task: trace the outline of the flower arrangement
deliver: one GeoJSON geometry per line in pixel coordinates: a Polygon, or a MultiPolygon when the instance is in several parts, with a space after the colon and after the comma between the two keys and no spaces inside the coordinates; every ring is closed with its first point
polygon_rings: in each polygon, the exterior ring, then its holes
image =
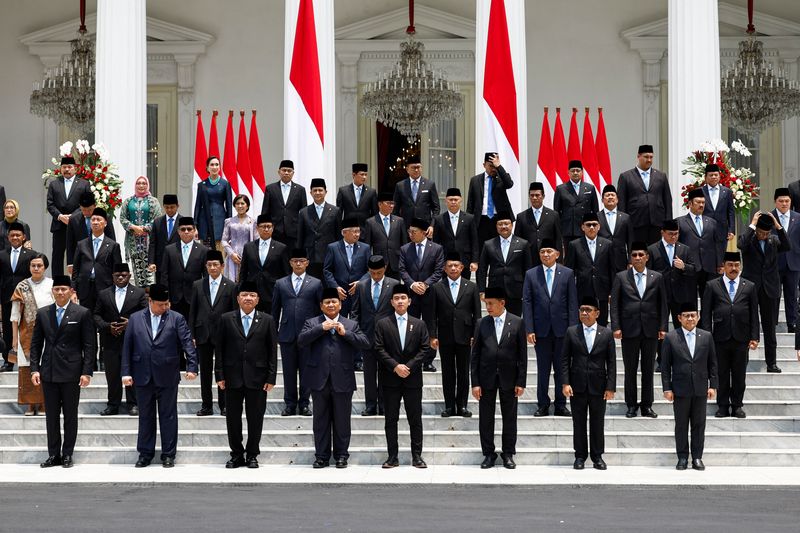
{"type": "MultiPolygon", "coordinates": [[[[79,140],[73,144],[69,141],[60,146],[59,153],[60,157],[71,156],[75,158],[76,164],[76,176],[90,182],[90,188],[94,195],[97,206],[106,210],[110,219],[114,218],[116,209],[121,203],[121,192],[122,180],[116,172],[117,168],[115,164],[109,161],[109,152],[101,142],[90,146],[87,140],[79,140]]],[[[46,169],[42,176],[45,188],[51,179],[61,175],[60,158],[52,158],[53,168],[46,169]]]]}
{"type": "Polygon", "coordinates": [[[681,188],[682,206],[688,208],[688,194],[691,190],[702,187],[705,183],[705,168],[707,164],[717,164],[720,169],[720,184],[730,188],[733,194],[734,208],[739,216],[746,218],[754,207],[759,196],[760,188],[753,183],[754,173],[747,167],[734,168],[731,163],[729,155],[731,148],[742,156],[750,157],[751,153],[743,143],[739,140],[732,142],[730,147],[720,139],[703,142],[687,159],[682,162],[686,167],[682,170],[682,174],[690,176],[692,180],[681,188]]]}

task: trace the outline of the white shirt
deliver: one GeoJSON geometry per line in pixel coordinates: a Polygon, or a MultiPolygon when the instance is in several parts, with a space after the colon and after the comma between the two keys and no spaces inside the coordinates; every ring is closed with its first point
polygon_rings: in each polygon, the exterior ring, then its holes
{"type": "Polygon", "coordinates": [[[733,280],[732,280],[726,275],[721,278],[724,280],[724,287],[726,292],[730,295],[730,281],[735,281],[734,282],[734,297],[738,291],[738,288],[740,280],[740,276],[738,276],[733,280]]]}
{"type": "Polygon", "coordinates": [[[457,232],[457,231],[459,220],[459,210],[455,213],[448,211],[450,219],[451,226],[454,236],[457,232]]]}
{"type": "Polygon", "coordinates": [[[320,219],[324,211],[325,202],[321,203],[323,204],[317,204],[315,203],[313,204],[315,208],[317,214],[320,219]]]}
{"type": "MultiPolygon", "coordinates": [[[[647,284],[647,270],[645,267],[641,273],[641,280],[642,294],[646,290],[647,284]]],[[[639,286],[638,284],[639,274],[640,274],[635,268],[631,268],[634,276],[634,281],[636,284],[637,290],[639,286]]]]}
{"type": "Polygon", "coordinates": [[[502,338],[502,334],[506,319],[507,311],[505,311],[498,317],[493,318],[495,329],[496,338],[499,345],[502,338]],[[498,324],[498,318],[501,319],[498,324]]]}
{"type": "Polygon", "coordinates": [[[690,354],[693,359],[695,352],[696,348],[697,336],[697,330],[696,328],[690,331],[682,327],[683,333],[687,343],[689,350],[690,354]],[[689,335],[692,335],[692,340],[690,341],[689,335]]]}
{"type": "MultiPolygon", "coordinates": [[[[248,314],[243,312],[240,307],[240,320],[243,320],[244,317],[247,316],[251,319],[251,322],[254,318],[255,309],[248,314]]],[[[251,323],[251,328],[252,326],[252,321],[251,323]]]]}
{"type": "Polygon", "coordinates": [[[483,197],[482,210],[481,214],[488,216],[488,198],[489,184],[492,177],[488,173],[484,172],[484,193],[483,197]]]}

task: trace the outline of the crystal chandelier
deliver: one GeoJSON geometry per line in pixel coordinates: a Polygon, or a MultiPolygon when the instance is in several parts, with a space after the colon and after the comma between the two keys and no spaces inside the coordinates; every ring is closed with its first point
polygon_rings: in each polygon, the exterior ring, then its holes
{"type": "Polygon", "coordinates": [[[80,14],[81,24],[78,38],[71,41],[71,55],[62,57],[60,66],[48,68],[42,81],[33,83],[33,91],[30,98],[30,112],[35,115],[50,118],[59,125],[68,127],[80,136],[85,136],[93,130],[95,110],[95,44],[87,35],[87,29],[85,25],[85,0],[80,0],[80,14]]]}
{"type": "Polygon", "coordinates": [[[463,99],[457,86],[446,79],[443,72],[432,70],[423,58],[424,45],[415,39],[413,0],[409,1],[409,25],[406,31],[408,38],[401,45],[401,56],[399,62],[387,73],[380,74],[377,81],[368,84],[367,90],[361,99],[362,115],[374,118],[385,125],[397,130],[411,142],[430,126],[444,120],[459,117],[463,114],[463,99]]]}
{"type": "Polygon", "coordinates": [[[748,0],[748,17],[747,38],[739,43],[739,59],[723,73],[721,80],[721,106],[723,115],[734,128],[753,136],[758,136],[760,132],[784,120],[800,113],[800,84],[794,80],[787,80],[783,69],[775,71],[771,63],[763,58],[763,43],[756,39],[753,22],[753,0],[748,0]]]}

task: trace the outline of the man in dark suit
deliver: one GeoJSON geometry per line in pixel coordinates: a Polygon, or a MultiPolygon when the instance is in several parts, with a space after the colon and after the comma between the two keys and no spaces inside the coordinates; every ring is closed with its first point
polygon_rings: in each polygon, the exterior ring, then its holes
{"type": "Polygon", "coordinates": [[[31,380],[36,387],[41,385],[45,403],[48,447],[48,457],[40,466],[44,468],[60,465],[66,468],[74,466],[72,458],[78,431],[78,407],[81,387],[88,387],[93,373],[96,350],[96,333],[91,311],[70,301],[73,294],[69,276],[57,275],[53,278],[53,295],[55,303],[38,310],[30,348],[30,360],[31,380]],[[64,420],[63,446],[60,420],[62,412],[64,420]]]}
{"type": "Polygon", "coordinates": [[[561,254],[563,253],[563,240],[559,215],[551,209],[543,206],[545,196],[543,184],[539,182],[531,182],[529,189],[529,199],[531,208],[517,214],[514,235],[526,240],[529,244],[532,267],[541,264],[539,250],[544,239],[549,239],[555,242],[557,251],[561,254]]]}
{"type": "Polygon", "coordinates": [[[714,163],[705,166],[705,183],[702,187],[705,200],[705,206],[703,214],[715,220],[718,244],[721,248],[720,253],[724,253],[728,241],[734,239],[735,229],[735,214],[732,191],[727,187],[720,185],[720,167],[714,163]]]}
{"type": "Polygon", "coordinates": [[[690,449],[692,458],[692,469],[699,470],[705,469],[702,459],[705,433],[707,400],[715,397],[717,385],[717,360],[711,334],[707,331],[696,328],[698,315],[695,301],[683,305],[679,317],[682,327],[671,331],[665,338],[662,356],[662,384],[664,397],[673,404],[676,448],[678,457],[677,470],[687,470],[690,449]],[[688,432],[691,425],[691,448],[689,443],[688,432]]]}
{"type": "Polygon", "coordinates": [[[678,316],[681,303],[697,300],[696,277],[697,267],[695,253],[686,245],[679,241],[679,226],[677,220],[669,220],[664,223],[661,232],[662,237],[660,241],[650,245],[647,250],[648,256],[647,268],[660,273],[662,277],[668,300],[668,305],[675,329],[679,326],[678,316]]]}
{"type": "Polygon", "coordinates": [[[502,212],[513,212],[508,196],[508,190],[513,187],[514,183],[512,178],[501,165],[499,155],[494,152],[486,152],[484,159],[484,172],[471,178],[468,192],[467,213],[473,216],[476,225],[478,240],[481,246],[484,242],[497,236],[495,214],[502,212]]]}
{"type": "Polygon", "coordinates": [[[687,246],[694,252],[697,259],[696,279],[699,296],[701,299],[705,289],[706,283],[718,277],[721,270],[722,260],[722,254],[715,220],[703,215],[705,200],[701,189],[694,189],[688,193],[689,213],[677,219],[679,227],[679,241],[687,246]]]}
{"type": "Polygon", "coordinates": [[[378,196],[378,205],[379,213],[374,217],[369,218],[366,222],[361,239],[371,246],[371,254],[383,256],[387,264],[386,275],[395,279],[400,280],[399,270],[400,254],[401,247],[408,242],[408,236],[404,219],[392,214],[394,208],[393,193],[381,192],[378,196]]]}
{"type": "Polygon", "coordinates": [[[72,281],[82,306],[93,311],[96,301],[98,292],[112,286],[113,282],[112,276],[114,265],[122,262],[119,244],[107,237],[104,232],[107,222],[107,216],[106,211],[100,208],[96,208],[91,217],[91,236],[78,242],[73,260],[72,281]]]}
{"type": "Polygon", "coordinates": [[[598,322],[605,327],[608,322],[608,301],[615,275],[613,259],[613,246],[611,241],[598,236],[599,228],[599,220],[596,213],[588,213],[584,215],[582,227],[585,237],[572,242],[564,265],[573,270],[576,278],[577,296],[579,300],[590,296],[598,299],[600,312],[598,322]]]}
{"type": "Polygon", "coordinates": [[[388,458],[381,467],[387,469],[399,466],[397,432],[401,399],[404,406],[410,431],[410,444],[412,456],[412,466],[419,468],[428,468],[421,455],[423,443],[422,408],[422,361],[430,350],[428,329],[423,321],[410,315],[408,311],[411,301],[409,297],[409,289],[406,285],[398,284],[392,288],[392,300],[393,314],[376,322],[375,329],[375,349],[381,361],[379,379],[383,387],[385,410],[385,432],[387,443],[388,458]]]}
{"type": "Polygon", "coordinates": [[[596,323],[599,313],[597,298],[587,297],[580,302],[580,324],[572,326],[567,329],[563,345],[560,369],[563,395],[570,398],[573,424],[573,444],[575,452],[574,470],[584,469],[586,459],[590,457],[595,469],[606,470],[607,466],[602,457],[604,450],[604,419],[607,401],[614,399],[616,388],[616,355],[614,339],[611,330],[596,323]],[[589,418],[589,444],[587,447],[587,410],[589,418]]]}
{"type": "MultiPolygon", "coordinates": [[[[113,286],[99,292],[95,306],[93,316],[100,338],[101,353],[104,360],[108,393],[107,407],[99,414],[106,416],[119,414],[122,396],[121,354],[125,331],[132,313],[144,309],[147,305],[147,296],[144,289],[130,284],[131,273],[127,263],[120,263],[113,266],[113,286]]],[[[130,416],[139,416],[135,388],[125,386],[126,404],[130,416]]]]}
{"type": "Polygon", "coordinates": [[[614,261],[614,268],[616,272],[624,270],[629,266],[628,260],[633,239],[633,230],[629,215],[617,209],[618,199],[615,187],[609,184],[604,187],[602,196],[603,208],[598,215],[600,226],[599,236],[612,242],[614,261]]]}
{"type": "Polygon", "coordinates": [[[243,466],[258,468],[258,456],[268,392],[272,390],[276,382],[277,368],[277,334],[274,320],[270,315],[256,310],[259,297],[257,285],[253,282],[244,281],[239,285],[237,301],[239,307],[222,315],[216,333],[217,356],[215,362],[215,373],[218,387],[225,391],[226,405],[226,426],[232,458],[226,463],[226,468],[236,468],[243,466]],[[248,436],[246,446],[242,447],[242,405],[244,401],[248,436]]]}
{"type": "Polygon", "coordinates": [[[469,389],[469,372],[470,350],[476,325],[481,317],[480,295],[476,284],[461,276],[464,265],[458,252],[453,251],[446,256],[445,275],[439,283],[432,285],[431,312],[427,323],[429,331],[431,348],[439,350],[442,367],[442,384],[445,407],[441,417],[459,416],[471,418],[472,414],[467,408],[469,389]]]}
{"type": "Polygon", "coordinates": [[[737,244],[741,252],[743,263],[742,276],[756,284],[761,327],[764,333],[765,360],[767,365],[767,372],[780,373],[781,369],[776,365],[777,347],[776,329],[779,302],[781,295],[780,274],[778,268],[778,254],[788,252],[791,248],[786,232],[775,216],[768,212],[757,211],[754,215],[750,225],[739,235],[737,244]]]}
{"type": "Polygon", "coordinates": [[[668,329],[669,309],[662,276],[659,272],[647,269],[646,265],[649,258],[645,242],[633,242],[631,249],[631,260],[632,268],[616,274],[611,293],[611,329],[616,340],[621,339],[623,360],[625,373],[625,402],[627,406],[626,418],[636,417],[639,406],[643,417],[657,418],[657,414],[652,409],[654,398],[653,380],[655,359],[659,339],[663,339],[668,329]],[[641,404],[637,403],[637,374],[641,358],[641,404]]]}
{"type": "Polygon", "coordinates": [[[297,340],[298,347],[306,351],[305,386],[311,390],[314,405],[313,426],[315,453],[314,469],[327,467],[332,455],[335,460],[335,468],[346,468],[348,464],[351,427],[352,396],[356,388],[354,365],[357,352],[369,347],[369,341],[355,322],[341,315],[341,303],[337,288],[327,287],[323,291],[320,303],[321,315],[307,319],[297,340]]]}
{"type": "Polygon", "coordinates": [[[742,408],[746,382],[746,375],[748,359],[748,349],[755,350],[759,343],[758,293],[754,283],[740,276],[741,266],[740,252],[725,252],[723,265],[724,275],[708,284],[702,302],[702,322],[710,325],[719,367],[719,393],[717,399],[717,418],[732,416],[745,419],[746,415],[742,408]]]}
{"type": "Polygon", "coordinates": [[[193,217],[183,217],[178,220],[179,242],[166,247],[160,268],[163,284],[168,288],[172,310],[181,314],[185,318],[189,316],[193,283],[205,275],[205,262],[208,248],[198,241],[194,241],[195,226],[193,217]]]}
{"type": "MultiPolygon", "coordinates": [[[[214,381],[214,363],[217,339],[216,330],[222,315],[236,308],[236,288],[234,282],[222,275],[223,267],[222,253],[217,250],[210,250],[206,253],[205,264],[207,276],[193,282],[189,312],[187,319],[199,360],[202,409],[197,411],[196,416],[208,416],[213,414],[213,396],[211,388],[214,381]]],[[[219,409],[223,417],[226,413],[225,392],[219,387],[217,391],[219,409]]]]}
{"type": "Polygon", "coordinates": [[[341,220],[355,218],[362,232],[367,220],[378,213],[378,198],[376,190],[365,184],[368,178],[368,165],[364,163],[352,163],[352,183],[340,187],[337,192],[336,205],[339,209],[341,220]]]}
{"type": "MultiPolygon", "coordinates": [[[[406,171],[409,177],[396,184],[394,195],[394,201],[395,205],[393,213],[404,220],[407,228],[410,228],[411,221],[416,218],[424,221],[430,225],[434,217],[440,213],[440,204],[435,183],[427,178],[421,176],[422,172],[422,166],[419,157],[412,156],[406,160],[406,171]]],[[[427,236],[431,238],[432,229],[427,236]]]]}
{"type": "Polygon", "coordinates": [[[322,282],[306,272],[309,263],[305,249],[295,249],[289,255],[292,274],[277,280],[273,294],[271,313],[278,327],[278,339],[281,349],[281,360],[284,384],[284,398],[285,406],[281,416],[294,416],[298,411],[301,416],[312,416],[309,406],[310,391],[305,385],[303,378],[306,367],[305,351],[297,349],[297,339],[306,320],[316,316],[323,289],[322,282]],[[299,373],[300,388],[298,396],[298,375],[299,373]]]}
{"type": "Polygon", "coordinates": [[[51,275],[60,275],[64,273],[64,256],[66,248],[66,241],[67,227],[70,215],[79,207],[79,200],[84,192],[91,193],[88,181],[76,177],[77,169],[75,159],[71,156],[64,156],[61,160],[60,175],[48,183],[46,204],[48,212],[52,218],[50,229],[52,236],[51,275]]]}
{"type": "Polygon", "coordinates": [[[472,215],[461,211],[462,196],[459,188],[448,188],[445,199],[448,210],[433,218],[433,240],[442,246],[446,255],[452,252],[458,252],[461,262],[465,267],[462,272],[462,276],[469,280],[471,272],[477,271],[480,248],[476,224],[472,215]]]}
{"type": "Polygon", "coordinates": [[[161,283],[162,274],[158,269],[162,263],[165,248],[170,245],[179,241],[178,221],[182,216],[178,213],[179,207],[177,195],[173,194],[164,194],[162,202],[164,214],[154,219],[148,247],[148,269],[152,272],[156,272],[156,282],[161,283]]]}
{"type": "Polygon", "coordinates": [[[498,236],[486,242],[482,250],[476,280],[480,293],[484,292],[488,286],[502,287],[506,290],[505,306],[511,313],[518,316],[522,316],[522,292],[525,275],[532,265],[529,250],[529,243],[525,240],[512,235],[512,231],[514,216],[511,212],[497,214],[495,218],[498,236]]]}
{"type": "MultiPolygon", "coordinates": [[[[369,246],[359,241],[360,235],[359,221],[353,217],[343,220],[341,232],[342,239],[328,245],[324,259],[324,284],[326,288],[333,288],[337,289],[341,303],[341,314],[348,318],[357,286],[367,271],[370,254],[369,246]]],[[[357,356],[357,370],[361,370],[361,358],[357,356]]]]}
{"type": "Polygon", "coordinates": [[[289,249],[287,244],[277,241],[274,237],[274,225],[269,214],[260,214],[257,219],[257,230],[259,238],[244,245],[242,256],[242,261],[240,266],[239,281],[251,281],[256,283],[259,293],[258,310],[269,314],[272,310],[273,292],[276,281],[290,273],[289,260],[289,249]]]}
{"type": "MultiPolygon", "coordinates": [[[[427,321],[431,306],[432,293],[430,289],[433,285],[441,280],[443,274],[445,253],[440,245],[433,242],[427,237],[429,226],[424,219],[414,219],[410,221],[408,233],[411,241],[401,248],[399,269],[402,282],[410,289],[411,301],[409,313],[413,316],[427,321]]],[[[437,351],[429,348],[423,366],[423,371],[436,371],[433,361],[437,351]]]]}
{"type": "Polygon", "coordinates": [[[636,167],[621,173],[618,179],[617,186],[619,201],[618,207],[621,211],[630,215],[633,228],[633,236],[636,241],[645,241],[648,245],[658,241],[660,237],[659,231],[664,222],[673,218],[672,213],[672,199],[669,182],[666,174],[652,167],[654,154],[652,145],[641,145],[638,149],[636,167]]]}
{"type": "Polygon", "coordinates": [[[297,242],[300,211],[308,205],[306,193],[303,187],[293,182],[294,170],[293,160],[282,160],[279,165],[278,171],[279,181],[267,184],[260,214],[267,214],[275,225],[274,236],[276,240],[289,246],[293,246],[297,242]]]}
{"type": "Polygon", "coordinates": [[[300,213],[297,234],[297,247],[306,249],[309,261],[308,272],[319,279],[323,279],[323,269],[325,256],[328,245],[338,240],[340,236],[340,221],[339,208],[325,201],[326,187],[325,179],[315,178],[311,180],[310,190],[313,200],[312,204],[302,209],[300,213]]]}
{"type": "MultiPolygon", "coordinates": [[[[67,273],[71,275],[73,268],[73,261],[78,242],[91,236],[92,232],[91,227],[91,218],[96,208],[96,201],[93,193],[87,191],[82,194],[79,203],[79,208],[70,215],[66,230],[66,251],[67,273]]],[[[113,241],[117,241],[113,223],[105,225],[104,234],[113,241]]]]}
{"type": "Polygon", "coordinates": [[[522,396],[526,385],[527,369],[527,346],[525,328],[522,318],[505,310],[506,291],[501,287],[488,287],[484,294],[488,316],[483,317],[476,327],[471,356],[471,372],[472,394],[479,403],[479,429],[482,453],[484,458],[480,468],[485,469],[493,467],[497,458],[494,441],[496,399],[499,392],[502,421],[502,451],[500,455],[505,468],[512,469],[516,467],[513,456],[516,452],[518,398],[522,396]]]}
{"type": "Polygon", "coordinates": [[[12,341],[11,313],[12,309],[11,298],[18,284],[30,276],[30,261],[36,255],[35,251],[24,247],[25,239],[24,225],[16,221],[8,225],[8,238],[10,245],[8,249],[0,250],[0,295],[3,337],[5,347],[3,351],[4,363],[0,368],[0,373],[13,370],[14,365],[8,361],[8,350],[14,348],[12,341]]]}
{"type": "Polygon", "coordinates": [[[368,272],[357,285],[350,316],[359,326],[368,339],[370,347],[363,352],[363,362],[365,401],[365,409],[361,412],[362,416],[384,415],[384,406],[382,388],[378,379],[379,375],[379,356],[374,348],[375,326],[378,320],[392,315],[394,311],[391,305],[392,288],[400,282],[388,277],[386,273],[386,263],[384,257],[379,255],[374,255],[369,258],[368,272]]]}
{"type": "MultiPolygon", "coordinates": [[[[785,231],[791,247],[789,251],[779,254],[778,259],[778,268],[783,291],[787,329],[788,333],[794,333],[797,319],[798,297],[798,284],[800,284],[800,214],[791,210],[791,198],[788,188],[777,188],[774,194],[775,208],[772,212],[773,216],[777,218],[785,231]]],[[[779,305],[780,300],[775,303],[779,305]]]]}
{"type": "Polygon", "coordinates": [[[544,239],[539,249],[541,264],[527,271],[523,288],[523,311],[528,343],[535,345],[537,366],[537,410],[533,415],[539,417],[548,415],[551,402],[548,392],[551,372],[554,374],[555,390],[555,416],[571,416],[566,406],[566,399],[562,393],[561,368],[562,344],[568,327],[577,323],[578,316],[577,292],[573,270],[556,263],[560,255],[556,247],[556,243],[550,239],[544,239]]]}
{"type": "Polygon", "coordinates": [[[166,286],[155,284],[150,287],[148,307],[131,315],[124,337],[121,369],[123,385],[136,387],[136,393],[140,411],[137,446],[139,457],[135,466],[141,468],[150,465],[155,454],[156,426],[156,412],[158,416],[161,439],[161,461],[164,468],[174,467],[178,433],[177,398],[180,376],[181,350],[187,355],[186,380],[196,379],[198,368],[197,358],[190,329],[183,316],[170,310],[170,296],[166,286]]]}
{"type": "Polygon", "coordinates": [[[564,249],[569,257],[569,242],[583,237],[582,226],[584,214],[598,212],[597,192],[593,184],[583,182],[583,171],[582,162],[578,160],[569,161],[569,171],[570,181],[558,185],[554,194],[553,209],[559,216],[561,224],[561,231],[564,242],[564,249]]]}

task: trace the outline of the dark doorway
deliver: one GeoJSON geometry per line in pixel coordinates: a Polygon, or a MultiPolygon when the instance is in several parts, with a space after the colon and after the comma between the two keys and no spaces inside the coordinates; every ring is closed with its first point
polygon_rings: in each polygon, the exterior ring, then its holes
{"type": "Polygon", "coordinates": [[[407,177],[405,169],[405,162],[411,156],[420,157],[420,142],[418,137],[413,143],[409,143],[406,136],[396,130],[376,121],[377,141],[377,158],[378,162],[377,181],[377,188],[379,192],[392,192],[398,182],[407,177]]]}

